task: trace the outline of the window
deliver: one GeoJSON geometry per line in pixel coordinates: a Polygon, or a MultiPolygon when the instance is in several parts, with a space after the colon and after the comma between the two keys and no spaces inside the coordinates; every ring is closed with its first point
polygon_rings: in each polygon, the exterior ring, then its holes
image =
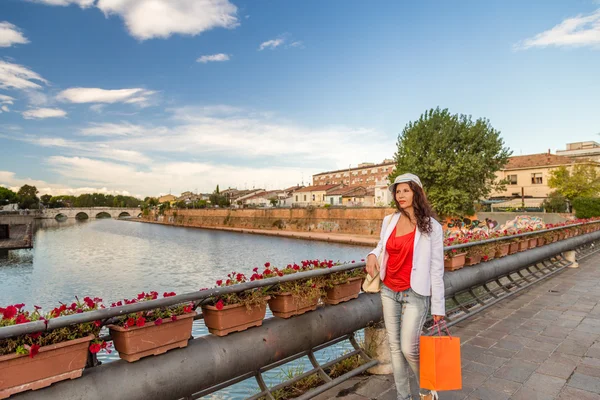
{"type": "Polygon", "coordinates": [[[532,173],[531,175],[532,177],[532,181],[531,179],[532,184],[541,184],[543,183],[542,178],[542,173],[532,173]]]}
{"type": "Polygon", "coordinates": [[[304,202],[306,202],[307,198],[305,194],[304,197],[304,202]]]}
{"type": "Polygon", "coordinates": [[[338,204],[342,204],[342,198],[341,195],[338,199],[338,204]]]}
{"type": "Polygon", "coordinates": [[[326,195],[324,194],[321,196],[323,197],[322,200],[324,203],[326,199],[326,195]]]}
{"type": "Polygon", "coordinates": [[[296,195],[295,198],[296,202],[298,202],[298,195],[296,195]]]}
{"type": "Polygon", "coordinates": [[[313,203],[315,200],[315,196],[313,193],[312,198],[313,203]]]}
{"type": "Polygon", "coordinates": [[[508,174],[507,179],[510,185],[516,185],[517,183],[517,175],[509,175],[508,174]]]}

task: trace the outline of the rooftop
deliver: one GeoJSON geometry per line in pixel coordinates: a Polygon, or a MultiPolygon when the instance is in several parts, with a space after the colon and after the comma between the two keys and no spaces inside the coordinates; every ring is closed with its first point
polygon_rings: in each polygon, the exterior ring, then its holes
{"type": "Polygon", "coordinates": [[[324,185],[308,186],[300,189],[295,192],[302,192],[323,191],[327,191],[336,187],[341,186],[338,184],[332,184],[328,185],[324,185]]]}
{"type": "Polygon", "coordinates": [[[563,156],[547,153],[542,153],[540,154],[535,154],[510,157],[508,163],[504,169],[507,170],[525,168],[531,168],[545,166],[568,165],[573,163],[574,161],[571,157],[563,156]]]}

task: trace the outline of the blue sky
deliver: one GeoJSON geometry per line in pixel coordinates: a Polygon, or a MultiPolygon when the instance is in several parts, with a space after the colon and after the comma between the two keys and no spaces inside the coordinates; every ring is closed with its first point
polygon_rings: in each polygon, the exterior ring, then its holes
{"type": "Polygon", "coordinates": [[[309,181],[314,173],[393,158],[398,133],[425,110],[439,106],[456,113],[488,118],[515,155],[560,150],[570,141],[600,140],[600,1],[588,0],[397,1],[163,0],[1,0],[0,11],[0,185],[16,188],[26,183],[36,185],[41,193],[80,193],[94,190],[143,196],[189,190],[211,192],[215,186],[275,189],[309,181]]]}

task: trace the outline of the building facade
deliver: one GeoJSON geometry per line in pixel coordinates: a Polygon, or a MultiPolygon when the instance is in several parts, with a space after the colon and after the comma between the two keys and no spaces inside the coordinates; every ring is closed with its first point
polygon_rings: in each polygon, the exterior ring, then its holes
{"type": "Polygon", "coordinates": [[[557,150],[555,154],[562,156],[567,156],[578,161],[587,161],[585,160],[600,162],[600,144],[594,141],[588,141],[584,142],[567,143],[566,150],[557,150]]]}
{"type": "Polygon", "coordinates": [[[394,161],[390,159],[386,159],[381,164],[366,163],[359,164],[358,167],[320,173],[312,176],[313,185],[321,185],[342,184],[350,186],[355,186],[374,187],[377,181],[387,180],[388,175],[392,173],[395,167],[394,161]]]}

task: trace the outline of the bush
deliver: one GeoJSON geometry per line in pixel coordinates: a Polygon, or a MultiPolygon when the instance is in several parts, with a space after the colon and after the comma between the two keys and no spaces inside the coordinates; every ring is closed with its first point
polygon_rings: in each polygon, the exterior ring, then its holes
{"type": "Polygon", "coordinates": [[[542,204],[546,212],[556,213],[567,212],[567,203],[566,198],[557,192],[552,192],[548,197],[542,204]]]}
{"type": "Polygon", "coordinates": [[[581,197],[573,200],[573,206],[577,218],[581,218],[585,219],[600,216],[600,198],[590,197],[581,197]]]}

